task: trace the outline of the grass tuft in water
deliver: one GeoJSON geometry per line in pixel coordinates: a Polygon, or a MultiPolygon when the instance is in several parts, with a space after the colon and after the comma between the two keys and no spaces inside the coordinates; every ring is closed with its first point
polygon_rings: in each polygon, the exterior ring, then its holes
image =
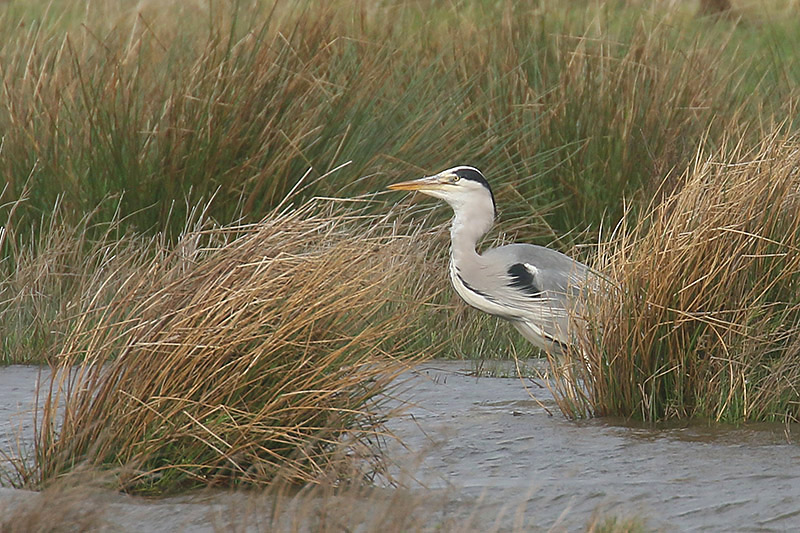
{"type": "Polygon", "coordinates": [[[19,462],[15,485],[40,488],[79,466],[114,471],[120,489],[142,492],[169,492],[195,486],[263,485],[277,478],[308,483],[356,463],[364,467],[365,477],[381,472],[382,421],[392,413],[377,410],[381,394],[410,361],[421,357],[414,347],[423,305],[437,296],[425,280],[429,251],[419,227],[393,215],[366,215],[363,208],[313,202],[296,208],[286,207],[257,224],[225,227],[202,226],[186,233],[168,253],[153,254],[136,269],[108,271],[104,280],[116,287],[110,298],[101,282],[63,344],[38,423],[33,464],[19,462]]]}
{"type": "Polygon", "coordinates": [[[682,176],[676,191],[655,204],[644,217],[627,216],[613,234],[600,247],[596,265],[609,282],[599,289],[585,312],[589,331],[580,344],[581,356],[562,372],[559,391],[563,410],[571,416],[614,415],[654,421],[678,417],[699,417],[734,422],[757,420],[797,421],[800,417],[800,209],[800,145],[797,138],[772,135],[758,149],[749,151],[737,145],[724,156],[707,156],[699,152],[692,168],[682,176]]]}

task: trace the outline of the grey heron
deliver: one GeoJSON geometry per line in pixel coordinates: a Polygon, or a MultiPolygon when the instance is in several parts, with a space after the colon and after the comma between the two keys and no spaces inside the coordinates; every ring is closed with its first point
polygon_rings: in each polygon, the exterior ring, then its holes
{"type": "Polygon", "coordinates": [[[582,288],[591,272],[587,266],[557,251],[537,245],[516,243],[489,249],[481,253],[476,250],[479,239],[489,231],[496,217],[496,208],[494,196],[488,182],[480,171],[470,166],[458,166],[428,177],[389,185],[388,189],[415,191],[446,201],[453,208],[454,216],[451,222],[451,240],[449,276],[455,290],[466,303],[482,311],[508,320],[534,345],[553,355],[563,355],[572,338],[570,329],[573,314],[580,305],[582,288]]]}

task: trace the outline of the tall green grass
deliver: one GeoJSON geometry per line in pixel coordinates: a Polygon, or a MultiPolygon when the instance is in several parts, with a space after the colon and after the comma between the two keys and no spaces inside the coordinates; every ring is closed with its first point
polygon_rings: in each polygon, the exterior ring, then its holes
{"type": "Polygon", "coordinates": [[[448,212],[400,204],[416,222],[384,214],[395,196],[363,203],[361,210],[327,210],[304,203],[311,196],[357,197],[399,179],[465,162],[483,168],[495,187],[502,217],[501,239],[537,240],[563,249],[600,240],[598,267],[611,282],[586,309],[591,326],[580,356],[555,384],[564,410],[573,416],[618,414],[652,420],[681,416],[704,416],[722,420],[798,418],[797,181],[796,142],[761,141],[779,125],[790,135],[797,130],[799,23],[779,14],[710,20],[673,8],[590,2],[566,10],[559,2],[524,6],[516,2],[138,3],[134,9],[122,1],[78,11],[72,3],[14,5],[1,13],[0,175],[4,178],[0,208],[0,329],[4,362],[51,360],[58,368],[39,423],[34,463],[18,462],[13,484],[39,487],[82,465],[110,469],[125,489],[164,492],[197,485],[267,484],[278,476],[307,482],[351,466],[352,454],[380,471],[381,417],[373,404],[409,359],[454,351],[464,355],[505,353],[509,339],[493,318],[477,317],[443,294],[445,231],[434,223],[448,212]],[[622,221],[609,241],[599,232],[622,221]],[[422,219],[435,230],[429,235],[416,229],[422,219]],[[201,217],[193,207],[212,197],[201,217]]]}
{"type": "Polygon", "coordinates": [[[53,361],[78,316],[97,300],[104,302],[118,289],[122,279],[114,277],[115,273],[134,271],[155,254],[164,253],[167,249],[163,234],[154,236],[133,233],[124,229],[124,222],[117,213],[109,221],[102,221],[97,209],[85,214],[77,221],[72,221],[63,203],[57,203],[49,215],[41,219],[41,228],[18,226],[14,211],[26,201],[24,197],[11,206],[11,214],[0,234],[0,246],[5,241],[10,253],[0,265],[0,364],[41,364],[53,361]]]}
{"type": "Polygon", "coordinates": [[[23,210],[29,223],[51,210],[57,198],[76,214],[92,210],[110,195],[119,195],[123,218],[139,230],[164,229],[182,218],[186,195],[191,205],[219,190],[211,215],[224,221],[243,211],[255,221],[268,212],[310,166],[315,177],[348,160],[348,172],[316,183],[305,194],[355,194],[380,188],[386,181],[464,162],[482,167],[495,182],[506,218],[526,219],[546,211],[546,224],[514,226],[529,237],[550,240],[575,229],[596,231],[601,221],[619,219],[621,196],[647,196],[667,171],[682,169],[705,133],[710,145],[735,132],[757,135],[762,126],[795,108],[799,73],[792,41],[798,27],[788,20],[711,21],[690,16],[679,8],[629,6],[611,1],[564,7],[558,4],[520,5],[512,2],[300,3],[274,2],[222,3],[209,2],[115,3],[78,10],[69,4],[43,3],[6,10],[0,17],[4,96],[0,117],[3,144],[0,171],[9,183],[9,197],[19,198],[26,176],[32,175],[30,199],[23,210]]]}

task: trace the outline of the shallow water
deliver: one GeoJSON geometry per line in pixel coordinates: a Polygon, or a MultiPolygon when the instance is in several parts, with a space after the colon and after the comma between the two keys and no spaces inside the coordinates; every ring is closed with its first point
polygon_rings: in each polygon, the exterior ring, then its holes
{"type": "MultiPolygon", "coordinates": [[[[436,427],[443,437],[427,456],[420,476],[432,486],[451,484],[459,488],[462,495],[478,496],[486,491],[485,507],[523,506],[531,522],[550,526],[565,509],[564,523],[570,530],[581,526],[596,508],[617,514],[647,517],[649,526],[685,531],[796,530],[800,525],[800,447],[783,426],[766,424],[741,428],[701,425],[687,425],[663,429],[624,425],[619,421],[597,420],[574,422],[561,418],[547,389],[532,387],[531,392],[557,416],[551,416],[527,395],[519,379],[475,378],[456,371],[459,365],[437,365],[420,372],[410,392],[418,405],[409,411],[428,434],[436,427]]],[[[430,440],[406,422],[395,421],[398,431],[410,446],[422,448],[430,440]]]]}
{"type": "MultiPolygon", "coordinates": [[[[436,495],[440,518],[457,516],[470,524],[469,530],[556,530],[573,531],[583,529],[594,513],[642,517],[650,528],[678,531],[795,531],[800,523],[800,450],[796,428],[762,423],[738,428],[697,424],[658,428],[629,425],[613,420],[568,421],[559,415],[549,391],[529,381],[524,382],[541,404],[531,398],[519,378],[470,377],[470,363],[434,362],[406,375],[392,402],[410,402],[404,415],[390,421],[389,427],[406,445],[390,444],[390,455],[398,465],[394,472],[408,483],[414,495],[436,495]]],[[[207,493],[155,500],[108,494],[91,496],[102,501],[103,517],[113,530],[163,531],[211,531],[224,529],[209,516],[235,520],[233,510],[248,496],[232,493],[207,493]]],[[[6,450],[19,423],[30,415],[8,421],[11,414],[31,405],[38,369],[27,367],[0,368],[0,445],[6,450]]],[[[0,503],[37,498],[30,492],[0,490],[0,503]]]]}

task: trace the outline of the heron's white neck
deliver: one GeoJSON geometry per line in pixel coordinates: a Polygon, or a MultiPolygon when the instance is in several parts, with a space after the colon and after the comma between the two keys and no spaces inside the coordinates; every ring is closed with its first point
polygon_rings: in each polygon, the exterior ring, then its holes
{"type": "Polygon", "coordinates": [[[487,233],[493,224],[494,220],[493,208],[489,210],[469,210],[455,209],[455,214],[451,223],[451,254],[452,260],[455,265],[474,258],[478,255],[476,248],[479,239],[487,233]]]}

